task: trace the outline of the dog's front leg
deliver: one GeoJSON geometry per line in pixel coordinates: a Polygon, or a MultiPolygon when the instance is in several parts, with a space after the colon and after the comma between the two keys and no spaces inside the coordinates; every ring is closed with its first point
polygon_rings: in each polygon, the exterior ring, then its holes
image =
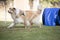
{"type": "Polygon", "coordinates": [[[14,26],[16,24],[14,22],[10,24],[7,28],[10,28],[14,26]]]}
{"type": "Polygon", "coordinates": [[[25,30],[27,28],[27,24],[26,17],[24,19],[24,24],[25,30]]]}

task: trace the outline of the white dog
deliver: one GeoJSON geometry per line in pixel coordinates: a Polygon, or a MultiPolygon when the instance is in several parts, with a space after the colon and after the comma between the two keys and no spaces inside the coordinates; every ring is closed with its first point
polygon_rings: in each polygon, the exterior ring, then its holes
{"type": "Polygon", "coordinates": [[[8,26],[8,28],[11,28],[12,27],[18,23],[23,23],[25,27],[28,26],[32,26],[30,25],[35,24],[41,28],[41,23],[40,25],[41,21],[41,17],[40,19],[41,15],[41,11],[40,10],[33,12],[35,11],[25,11],[25,12],[19,9],[13,8],[9,8],[8,13],[10,13],[12,18],[14,21],[11,25],[8,26]]]}

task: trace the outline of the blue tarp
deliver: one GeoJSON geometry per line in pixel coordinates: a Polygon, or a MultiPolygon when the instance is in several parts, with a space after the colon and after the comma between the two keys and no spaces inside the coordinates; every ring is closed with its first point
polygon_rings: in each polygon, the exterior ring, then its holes
{"type": "Polygon", "coordinates": [[[43,14],[43,19],[42,17],[43,21],[43,25],[52,26],[60,25],[60,8],[45,8],[43,14]]]}

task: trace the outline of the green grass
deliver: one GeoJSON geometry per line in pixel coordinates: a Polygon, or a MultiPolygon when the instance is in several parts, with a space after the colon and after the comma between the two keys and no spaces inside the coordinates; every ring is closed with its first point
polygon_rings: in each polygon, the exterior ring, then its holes
{"type": "Polygon", "coordinates": [[[31,31],[27,30],[29,29],[24,29],[24,27],[21,23],[20,27],[19,25],[16,25],[14,28],[8,29],[7,30],[7,26],[12,22],[8,22],[5,24],[4,22],[0,22],[0,40],[60,40],[60,27],[58,26],[54,27],[50,27],[42,25],[42,28],[38,28],[38,27],[34,25],[31,29],[31,31]]]}

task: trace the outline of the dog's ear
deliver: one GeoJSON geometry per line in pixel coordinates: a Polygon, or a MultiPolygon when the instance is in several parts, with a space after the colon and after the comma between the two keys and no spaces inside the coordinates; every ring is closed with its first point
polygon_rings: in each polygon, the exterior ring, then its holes
{"type": "Polygon", "coordinates": [[[13,10],[16,10],[16,8],[13,8],[13,10]]]}

